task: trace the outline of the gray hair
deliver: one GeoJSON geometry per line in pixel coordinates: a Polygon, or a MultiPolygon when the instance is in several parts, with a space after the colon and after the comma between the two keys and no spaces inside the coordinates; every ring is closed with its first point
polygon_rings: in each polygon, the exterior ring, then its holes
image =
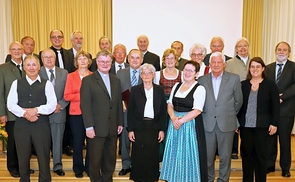
{"type": "Polygon", "coordinates": [[[144,72],[142,71],[148,69],[151,71],[152,71],[153,75],[156,71],[155,67],[151,64],[147,63],[144,63],[144,64],[140,66],[140,73],[144,72]]]}
{"type": "Polygon", "coordinates": [[[197,49],[201,51],[203,56],[205,56],[207,54],[207,50],[205,46],[201,44],[192,44],[194,45],[190,48],[189,53],[190,56],[195,48],[196,49],[197,49]]]}
{"type": "Polygon", "coordinates": [[[219,52],[215,52],[213,53],[212,53],[209,59],[209,62],[210,64],[213,57],[217,57],[221,56],[221,58],[222,58],[224,63],[225,63],[225,59],[226,61],[225,56],[223,53],[219,52]]]}

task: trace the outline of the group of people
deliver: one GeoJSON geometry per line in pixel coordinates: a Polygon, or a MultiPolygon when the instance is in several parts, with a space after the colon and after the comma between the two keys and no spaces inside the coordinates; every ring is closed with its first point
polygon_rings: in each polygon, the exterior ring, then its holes
{"type": "Polygon", "coordinates": [[[156,181],[160,179],[171,182],[186,181],[215,181],[215,161],[218,154],[220,161],[218,181],[228,181],[230,176],[231,159],[238,159],[238,132],[241,139],[240,151],[242,159],[243,181],[266,181],[267,173],[275,171],[275,163],[277,155],[277,139],[279,135],[280,151],[280,164],[283,177],[290,177],[291,152],[290,139],[294,119],[295,99],[295,63],[289,60],[291,48],[287,42],[279,42],[275,48],[276,61],[266,66],[263,60],[259,57],[250,58],[248,40],[240,37],[235,46],[235,54],[233,58],[223,54],[224,43],[221,37],[213,37],[210,45],[211,53],[207,53],[205,46],[195,43],[189,50],[191,60],[181,58],[184,46],[180,41],[174,41],[169,48],[164,51],[162,58],[162,70],[159,56],[148,51],[149,39],[144,35],[139,36],[137,40],[138,49],[127,50],[123,44],[115,45],[111,54],[112,44],[106,36],[99,40],[100,49],[95,58],[82,49],[83,35],[79,30],[71,33],[72,48],[67,50],[62,47],[64,36],[62,30],[51,30],[50,35],[51,47],[42,51],[37,55],[33,54],[34,48],[34,38],[27,36],[20,42],[12,42],[9,48],[10,52],[4,64],[0,65],[0,122],[6,122],[6,129],[8,133],[7,164],[8,170],[13,177],[20,177],[22,181],[30,181],[30,159],[33,147],[39,160],[39,181],[51,181],[50,168],[50,149],[53,157],[53,171],[60,176],[65,176],[62,164],[62,153],[65,146],[73,148],[73,170],[77,178],[82,178],[84,172],[89,176],[91,181],[111,181],[116,162],[117,140],[119,135],[119,153],[122,159],[122,169],[118,175],[130,174],[130,179],[136,181],[156,181]],[[72,140],[65,141],[67,133],[71,135],[72,140]],[[86,155],[84,160],[83,149],[86,144],[86,155]],[[162,162],[161,170],[158,162],[162,162]]]}

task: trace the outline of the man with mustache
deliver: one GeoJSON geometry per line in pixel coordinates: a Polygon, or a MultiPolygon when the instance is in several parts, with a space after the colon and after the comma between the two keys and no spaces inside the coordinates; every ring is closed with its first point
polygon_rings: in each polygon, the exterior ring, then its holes
{"type": "Polygon", "coordinates": [[[278,124],[278,130],[277,134],[271,136],[269,145],[268,172],[275,172],[275,163],[277,155],[277,137],[279,134],[280,152],[280,166],[282,170],[282,177],[290,177],[291,155],[291,132],[293,125],[295,113],[295,63],[287,59],[290,55],[291,49],[290,45],[286,42],[279,42],[276,46],[275,51],[276,61],[270,64],[266,68],[266,74],[268,78],[276,82],[279,90],[280,102],[280,116],[278,124]]]}

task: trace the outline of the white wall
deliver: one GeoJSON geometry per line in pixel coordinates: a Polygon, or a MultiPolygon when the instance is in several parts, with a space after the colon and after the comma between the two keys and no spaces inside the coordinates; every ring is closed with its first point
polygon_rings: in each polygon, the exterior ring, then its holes
{"type": "Polygon", "coordinates": [[[232,57],[234,53],[234,46],[238,38],[240,38],[242,34],[242,10],[243,0],[113,0],[113,45],[120,43],[124,44],[127,48],[127,52],[133,48],[137,48],[136,40],[138,36],[144,34],[148,36],[150,41],[149,49],[148,50],[157,54],[161,57],[165,49],[170,47],[171,43],[175,40],[179,40],[184,43],[184,47],[183,58],[189,58],[189,48],[195,43],[201,43],[207,47],[207,52],[210,52],[210,42],[212,37],[218,35],[224,38],[225,44],[224,53],[232,57]]]}

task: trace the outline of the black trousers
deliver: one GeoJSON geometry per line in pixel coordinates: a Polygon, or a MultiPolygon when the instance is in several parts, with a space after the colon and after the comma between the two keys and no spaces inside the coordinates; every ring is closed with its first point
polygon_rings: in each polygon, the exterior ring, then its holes
{"type": "Polygon", "coordinates": [[[15,171],[19,171],[19,168],[17,154],[15,143],[14,130],[15,121],[8,121],[5,126],[6,130],[8,134],[7,149],[7,168],[9,172],[15,171]]]}
{"type": "Polygon", "coordinates": [[[243,182],[253,182],[254,180],[254,172],[255,174],[255,181],[258,182],[266,182],[267,166],[267,161],[268,153],[267,148],[270,137],[268,130],[268,128],[250,128],[240,127],[241,147],[242,164],[243,172],[243,182]]]}

